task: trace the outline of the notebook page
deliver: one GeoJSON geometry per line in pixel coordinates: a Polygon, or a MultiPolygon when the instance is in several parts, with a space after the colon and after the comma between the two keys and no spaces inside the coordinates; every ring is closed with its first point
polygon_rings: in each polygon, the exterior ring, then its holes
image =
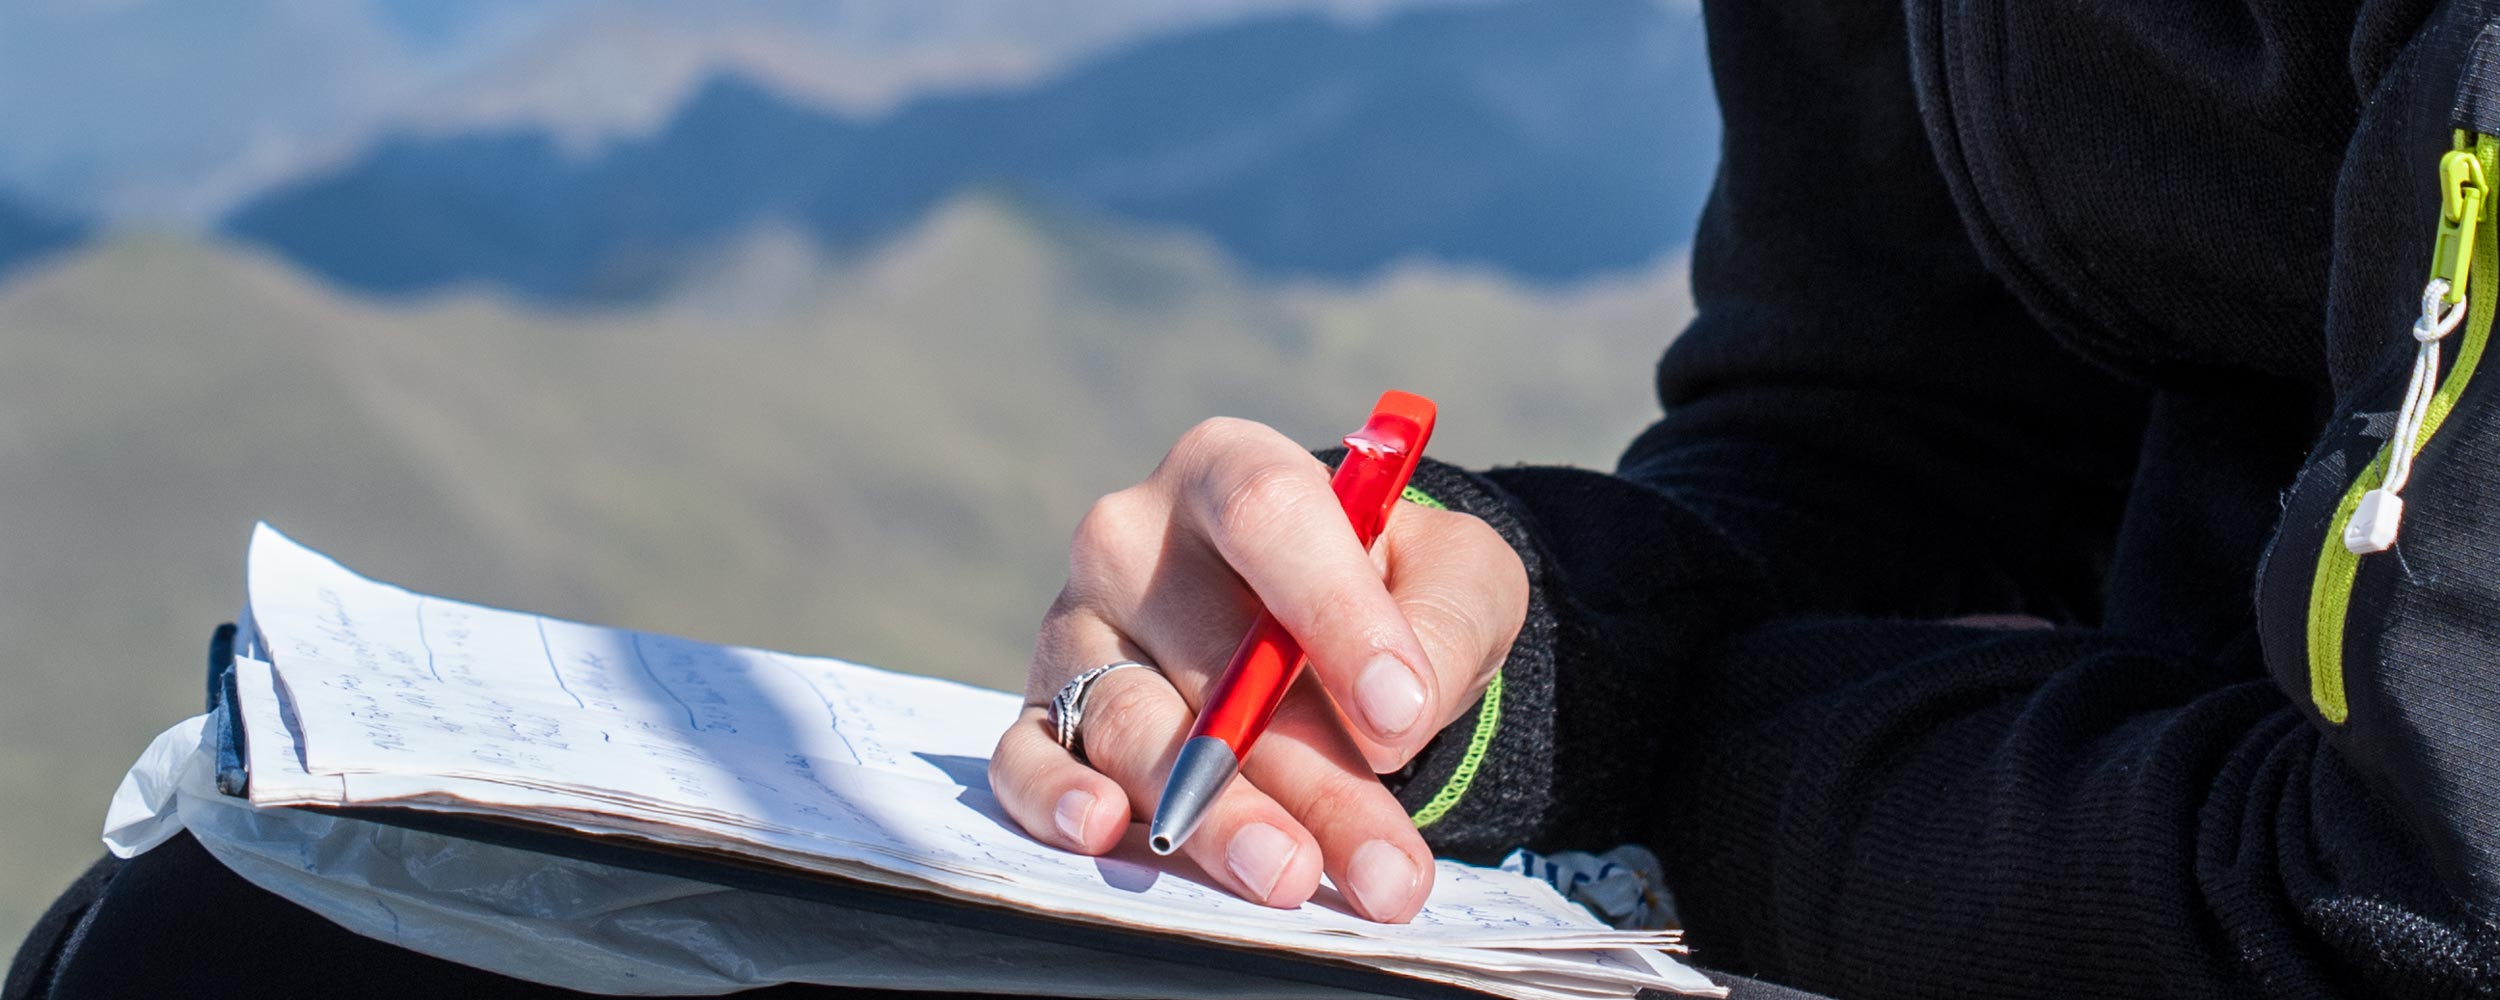
{"type": "MultiPolygon", "coordinates": [[[[1015,696],[826,660],[583,625],[430,597],[366,580],[264,526],[256,532],[250,558],[251,613],[275,666],[270,695],[292,707],[306,788],[334,776],[346,801],[422,799],[496,807],[513,816],[548,808],[587,828],[673,830],[699,844],[742,843],[761,856],[843,873],[872,867],[962,896],[1033,906],[1092,921],[1265,944],[1288,940],[1330,952],[1432,961],[1466,960],[1466,947],[1560,950],[1661,944],[1663,936],[1606,928],[1535,880],[1445,863],[1425,911],[1413,925],[1378,925],[1320,903],[1282,912],[1232,898],[1141,850],[1103,860],[1065,853],[1027,838],[1001,813],[985,786],[986,755],[1019,706],[1015,696]]],[[[1588,970],[1613,981],[1665,985],[1677,978],[1631,961],[1612,971],[1580,959],[1518,959],[1561,980],[1588,970]]]]}

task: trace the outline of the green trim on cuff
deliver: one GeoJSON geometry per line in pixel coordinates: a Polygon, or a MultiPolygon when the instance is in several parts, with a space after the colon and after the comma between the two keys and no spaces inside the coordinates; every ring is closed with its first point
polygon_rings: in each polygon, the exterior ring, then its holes
{"type": "MultiPolygon", "coordinates": [[[[1481,767],[1499,725],[1503,684],[1501,674],[1497,671],[1490,681],[1481,699],[1474,730],[1459,765],[1432,798],[1413,814],[1412,821],[1417,829],[1425,828],[1442,818],[1462,800],[1481,767]]],[[[1410,485],[1404,488],[1401,495],[1403,500],[1436,510],[1447,510],[1447,506],[1431,495],[1410,485]]]]}
{"type": "Polygon", "coordinates": [[[1414,827],[1423,829],[1442,818],[1457,805],[1468,791],[1483,762],[1499,726],[1503,686],[1502,674],[1497,672],[1492,678],[1482,697],[1473,732],[1461,761],[1444,785],[1412,817],[1414,827]]]}

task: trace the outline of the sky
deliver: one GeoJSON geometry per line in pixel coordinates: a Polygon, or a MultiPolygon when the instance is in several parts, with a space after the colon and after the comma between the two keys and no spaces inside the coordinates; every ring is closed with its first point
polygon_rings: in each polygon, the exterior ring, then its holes
{"type": "Polygon", "coordinates": [[[1359,21],[1402,7],[1481,0],[853,0],[232,0],[15,0],[0,7],[0,190],[45,208],[126,227],[198,228],[256,190],[352,155],[385,131],[459,131],[490,124],[545,126],[584,148],[657,125],[704,76],[732,68],[811,101],[865,115],[930,91],[1015,85],[1140,38],[1261,14],[1312,10],[1359,21]]]}

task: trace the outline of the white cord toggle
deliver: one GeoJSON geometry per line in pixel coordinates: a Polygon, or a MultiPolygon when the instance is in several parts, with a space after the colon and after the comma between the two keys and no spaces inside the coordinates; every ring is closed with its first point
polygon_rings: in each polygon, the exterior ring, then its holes
{"type": "Polygon", "coordinates": [[[2405,396],[2391,436],[2389,464],[2381,486],[2365,493],[2343,531],[2343,543],[2354,554],[2368,554],[2391,549],[2398,536],[2404,506],[2400,492],[2409,480],[2416,445],[2435,395],[2440,363],[2440,342],[2461,324],[2468,310],[2468,302],[2444,303],[2451,285],[2445,278],[2433,278],[2424,289],[2421,314],[2410,330],[2419,345],[2405,396]]]}

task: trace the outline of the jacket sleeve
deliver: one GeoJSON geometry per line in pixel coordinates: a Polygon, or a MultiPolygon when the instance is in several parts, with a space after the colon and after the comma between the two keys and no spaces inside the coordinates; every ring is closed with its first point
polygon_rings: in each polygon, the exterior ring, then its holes
{"type": "Polygon", "coordinates": [[[1725,125],[1722,163],[1693,251],[1697,317],[1664,355],[1656,379],[1666,416],[1633,442],[1613,475],[1559,468],[1509,468],[1478,475],[1429,466],[1417,485],[1449,506],[1486,516],[1522,553],[1536,588],[1528,624],[1489,706],[1465,716],[1392,781],[1439,850],[1490,858],[1520,844],[1602,848],[1629,838],[1638,819],[1636,777],[1655,761],[1680,673],[1706,643],[1773,615],[1820,613],[1932,618],[1965,613],[2028,613],[2066,622],[2091,622],[2144,417],[2143,396],[2071,354],[2039,329],[1978,260],[1939,174],[1913,100],[1898,4],[1741,4],[1713,6],[1708,27],[1725,125]]]}
{"type": "MultiPolygon", "coordinates": [[[[2500,977],[2500,785],[2494,754],[2500,525],[2491,500],[2500,457],[2500,389],[2476,379],[2417,459],[2397,548],[2361,559],[2337,636],[2321,629],[2315,576],[2342,497],[2385,441],[2403,387],[2436,193],[2417,183],[2448,142],[2447,102],[2460,52],[2489,13],[2485,5],[2445,5],[2432,31],[2356,32],[2353,60],[2367,100],[2337,194],[2329,353],[2362,359],[2336,370],[2334,415],[2300,471],[2265,568],[2241,573],[2264,579],[2251,629],[2200,649],[2100,628],[1979,629],[1933,619],[2014,610],[2089,626],[2134,463],[2165,448],[2217,450],[2146,424],[2145,400],[2082,367],[2027,321],[1983,268],[1951,209],[1910,100],[1899,8],[1891,5],[1730,3],[1709,8],[1728,134],[1723,168],[1695,255],[1699,317],[1660,367],[1667,417],[1637,440],[1614,476],[1546,469],[1436,471],[1442,488],[1502,514],[1539,587],[1528,641],[1506,668],[1504,706],[1471,773],[1524,784],[1444,809],[1426,836],[1467,853],[1643,840],[1657,847],[1698,952],[1711,965],[1850,996],[2492,996],[2500,977]],[[2313,694],[2321,634],[2342,654],[2340,718],[2313,694]]],[[[1441,766],[1486,728],[1469,719],[1442,736],[1400,789],[1409,802],[1442,794],[1441,766]]],[[[2201,404],[2226,409],[2270,404],[2221,390],[2201,404]]]]}

